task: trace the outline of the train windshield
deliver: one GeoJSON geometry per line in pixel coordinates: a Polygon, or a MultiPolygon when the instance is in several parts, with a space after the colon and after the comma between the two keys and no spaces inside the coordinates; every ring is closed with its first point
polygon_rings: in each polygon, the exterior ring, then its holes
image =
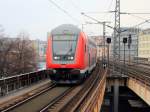
{"type": "Polygon", "coordinates": [[[63,57],[63,59],[68,60],[68,55],[70,58],[70,55],[72,60],[74,57],[75,52],[76,48],[77,39],[77,35],[54,35],[53,38],[53,53],[54,59],[57,58],[56,60],[62,59],[62,55],[63,57]]]}

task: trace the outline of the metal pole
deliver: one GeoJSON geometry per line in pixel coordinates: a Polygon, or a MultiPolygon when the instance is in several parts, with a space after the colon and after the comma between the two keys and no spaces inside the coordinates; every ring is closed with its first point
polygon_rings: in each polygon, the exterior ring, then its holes
{"type": "Polygon", "coordinates": [[[108,59],[108,69],[109,67],[109,43],[108,46],[108,57],[107,55],[108,59]]]}
{"type": "Polygon", "coordinates": [[[139,32],[140,28],[138,26],[138,30],[137,41],[137,59],[136,63],[138,64],[138,58],[139,54],[138,50],[140,49],[138,49],[139,43],[139,34],[140,30],[139,32]]]}
{"type": "Polygon", "coordinates": [[[118,0],[118,15],[119,19],[118,24],[119,22],[118,27],[118,32],[119,44],[119,63],[120,61],[120,54],[121,56],[120,51],[120,35],[121,31],[120,26],[120,0],[118,0]]]}
{"type": "Polygon", "coordinates": [[[99,57],[99,61],[102,60],[102,55],[104,55],[100,53],[101,49],[100,51],[100,42],[101,38],[99,36],[99,41],[98,46],[99,50],[98,48],[99,57]]]}
{"type": "Polygon", "coordinates": [[[125,42],[124,44],[124,76],[125,74],[125,42]]]}
{"type": "Polygon", "coordinates": [[[108,64],[108,69],[109,67],[109,54],[110,50],[109,52],[109,46],[111,42],[111,38],[107,38],[107,52],[108,64]]]}
{"type": "Polygon", "coordinates": [[[105,39],[106,41],[105,36],[105,26],[106,22],[103,22],[103,35],[104,47],[104,61],[105,59],[105,39]]]}
{"type": "Polygon", "coordinates": [[[114,50],[113,54],[114,52],[113,56],[114,60],[113,58],[113,73],[115,68],[115,63],[119,61],[120,63],[120,31],[121,33],[120,26],[120,0],[116,0],[115,15],[115,24],[114,33],[114,37],[113,44],[114,42],[113,46],[114,44],[114,50]]]}
{"type": "Polygon", "coordinates": [[[130,54],[131,56],[130,51],[130,47],[129,49],[129,65],[131,62],[131,57],[130,54]]]}
{"type": "Polygon", "coordinates": [[[84,24],[82,24],[82,32],[84,29],[84,24]]]}
{"type": "Polygon", "coordinates": [[[114,112],[118,112],[118,108],[119,100],[119,83],[117,78],[115,79],[114,80],[114,112]]]}

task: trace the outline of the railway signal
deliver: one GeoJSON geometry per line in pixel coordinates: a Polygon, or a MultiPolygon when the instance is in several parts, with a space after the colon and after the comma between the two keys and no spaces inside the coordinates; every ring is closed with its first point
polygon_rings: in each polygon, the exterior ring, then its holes
{"type": "Polygon", "coordinates": [[[125,45],[127,42],[127,38],[123,38],[124,50],[124,76],[125,74],[125,45]]]}
{"type": "Polygon", "coordinates": [[[126,44],[127,42],[127,38],[123,38],[123,43],[126,44]]]}
{"type": "Polygon", "coordinates": [[[107,43],[110,44],[111,42],[111,38],[107,38],[107,43]]]}
{"type": "Polygon", "coordinates": [[[108,52],[107,58],[108,56],[108,68],[109,66],[109,46],[111,42],[111,38],[107,38],[107,41],[106,39],[108,46],[107,52],[108,50],[107,54],[108,52]]]}
{"type": "Polygon", "coordinates": [[[130,33],[128,39],[128,43],[129,55],[129,65],[131,60],[130,54],[130,50],[132,41],[132,37],[130,33]]]}
{"type": "Polygon", "coordinates": [[[128,41],[128,47],[130,50],[130,48],[132,41],[131,34],[129,34],[128,41]]]}

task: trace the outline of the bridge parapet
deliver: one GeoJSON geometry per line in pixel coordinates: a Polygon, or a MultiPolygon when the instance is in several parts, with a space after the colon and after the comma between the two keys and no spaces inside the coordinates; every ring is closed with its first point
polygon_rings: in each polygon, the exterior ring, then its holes
{"type": "Polygon", "coordinates": [[[38,71],[32,72],[18,75],[10,77],[7,77],[0,79],[0,96],[3,96],[13,91],[27,86],[37,82],[39,81],[47,78],[47,75],[46,70],[40,70],[38,71]]]}
{"type": "Polygon", "coordinates": [[[126,65],[124,69],[122,64],[120,64],[122,70],[124,70],[125,75],[129,76],[128,77],[127,79],[127,83],[126,83],[129,88],[133,91],[142,99],[149,105],[150,105],[150,73],[149,69],[142,67],[137,66],[139,65],[126,65]]]}
{"type": "Polygon", "coordinates": [[[142,67],[140,68],[137,66],[128,66],[126,69],[126,73],[129,77],[127,81],[127,86],[133,91],[142,99],[149,105],[150,105],[150,76],[149,69],[143,67],[142,69],[142,67]]]}
{"type": "MultiPolygon", "coordinates": [[[[83,101],[81,108],[80,106],[81,110],[79,111],[84,112],[98,112],[100,111],[104,96],[106,84],[106,80],[107,70],[106,70],[104,71],[103,71],[103,75],[102,79],[101,79],[96,87],[90,95],[84,99],[84,103],[83,101]]],[[[102,74],[98,74],[101,75],[102,75],[102,74]]]]}
{"type": "Polygon", "coordinates": [[[130,77],[127,81],[127,86],[133,91],[142,99],[150,106],[150,86],[148,85],[146,84],[148,83],[145,83],[142,81],[136,78],[134,78],[130,77]]]}
{"type": "Polygon", "coordinates": [[[149,105],[150,105],[150,68],[147,68],[136,65],[127,65],[129,64],[124,65],[121,63],[117,63],[115,66],[115,70],[118,72],[120,72],[121,69],[123,73],[127,76],[128,76],[127,80],[126,81],[126,85],[133,91],[142,99],[149,105]]]}

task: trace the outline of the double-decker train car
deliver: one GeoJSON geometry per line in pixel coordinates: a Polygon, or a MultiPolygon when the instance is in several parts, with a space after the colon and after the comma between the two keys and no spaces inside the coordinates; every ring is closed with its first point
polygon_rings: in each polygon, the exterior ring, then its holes
{"type": "Polygon", "coordinates": [[[46,54],[46,66],[49,72],[50,79],[55,82],[58,83],[66,83],[64,84],[71,83],[78,83],[82,81],[83,79],[87,77],[94,68],[96,66],[97,56],[96,58],[97,54],[96,45],[93,40],[88,38],[85,34],[84,32],[83,32],[77,27],[73,25],[67,24],[63,24],[65,25],[61,25],[52,30],[49,36],[48,37],[48,42],[46,54]]]}

